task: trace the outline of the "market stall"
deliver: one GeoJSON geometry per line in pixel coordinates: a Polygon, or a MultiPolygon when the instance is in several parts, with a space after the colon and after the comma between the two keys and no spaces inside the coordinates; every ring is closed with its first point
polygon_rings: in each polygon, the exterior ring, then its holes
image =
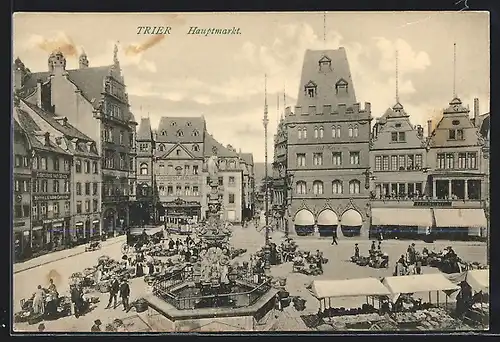
{"type": "Polygon", "coordinates": [[[312,282],[309,288],[310,292],[320,301],[320,312],[324,312],[328,317],[332,314],[336,315],[349,314],[373,313],[378,311],[375,308],[375,299],[379,299],[384,296],[390,296],[389,290],[376,278],[362,278],[358,279],[332,280],[316,280],[312,282]],[[366,304],[361,309],[347,310],[337,312],[332,305],[332,299],[345,297],[366,297],[366,304]]]}
{"type": "Polygon", "coordinates": [[[470,307],[465,316],[473,323],[478,323],[484,327],[489,325],[489,270],[471,270],[466,273],[465,281],[470,288],[473,295],[471,299],[470,307]]]}

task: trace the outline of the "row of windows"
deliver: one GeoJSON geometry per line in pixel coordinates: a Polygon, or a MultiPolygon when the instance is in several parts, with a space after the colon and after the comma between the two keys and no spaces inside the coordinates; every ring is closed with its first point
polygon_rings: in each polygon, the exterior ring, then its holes
{"type": "MultiPolygon", "coordinates": [[[[165,164],[159,164],[159,170],[158,174],[163,175],[199,175],[199,165],[184,165],[184,169],[182,166],[176,166],[174,170],[174,165],[167,165],[167,169],[165,173],[165,164]]],[[[146,163],[140,163],[140,175],[149,175],[149,165],[146,163]]]]}
{"type": "MultiPolygon", "coordinates": [[[[341,152],[332,152],[332,159],[330,165],[339,166],[343,165],[343,157],[342,159],[343,153],[341,152]]],[[[350,165],[360,165],[360,152],[349,152],[349,159],[350,165]]],[[[297,167],[303,167],[307,166],[306,159],[306,153],[296,153],[297,167]]],[[[313,166],[319,166],[324,165],[323,160],[323,153],[313,153],[313,166]]]]}
{"type": "Polygon", "coordinates": [[[437,153],[437,169],[478,169],[477,160],[477,152],[461,152],[459,153],[437,153]]]}
{"type": "Polygon", "coordinates": [[[421,181],[416,183],[376,183],[375,188],[375,198],[379,199],[398,198],[418,198],[424,196],[423,189],[423,184],[421,181]]]}
{"type": "MultiPolygon", "coordinates": [[[[360,192],[361,184],[359,180],[352,180],[348,182],[349,186],[349,194],[359,194],[360,192]]],[[[307,188],[307,183],[304,181],[296,181],[296,194],[307,194],[312,190],[307,188]]],[[[342,194],[344,193],[342,181],[338,180],[334,180],[331,184],[332,188],[331,193],[334,194],[342,194]]],[[[324,194],[324,183],[316,179],[313,183],[312,192],[319,195],[324,194]]]]}
{"type": "MultiPolygon", "coordinates": [[[[109,143],[118,144],[124,146],[126,145],[125,137],[127,132],[123,131],[119,131],[118,136],[118,141],[116,141],[116,140],[113,128],[109,127],[105,127],[103,130],[103,139],[104,141],[109,143]]],[[[133,137],[133,133],[129,133],[128,145],[132,148],[134,140],[133,137]]]]}
{"type": "Polygon", "coordinates": [[[14,205],[14,218],[25,218],[30,217],[30,206],[28,205],[14,205]]]}
{"type": "MultiPolygon", "coordinates": [[[[141,143],[140,146],[140,151],[145,152],[147,152],[149,148],[149,144],[145,143],[141,143]]],[[[197,152],[201,149],[200,148],[198,144],[195,144],[191,145],[191,150],[195,152],[197,152]]],[[[166,146],[163,144],[159,144],[158,149],[158,150],[162,152],[166,151],[166,146]]],[[[180,149],[177,151],[179,151],[177,155],[180,155],[180,149]]]]}
{"type": "Polygon", "coordinates": [[[375,156],[375,171],[393,171],[416,170],[421,170],[422,166],[422,154],[412,154],[408,155],[375,156]]]}
{"type": "MultiPolygon", "coordinates": [[[[47,203],[49,202],[42,202],[35,204],[32,208],[32,219],[43,219],[48,217],[48,212],[52,212],[52,217],[58,217],[61,213],[60,206],[60,202],[47,203]]],[[[76,214],[95,212],[99,212],[100,210],[98,200],[94,199],[95,200],[78,201],[76,203],[76,214]]],[[[64,214],[70,213],[70,201],[64,201],[64,214]]],[[[24,211],[22,215],[26,215],[24,211]]],[[[24,207],[23,210],[27,210],[24,207]]]]}
{"type": "MultiPolygon", "coordinates": [[[[234,204],[235,202],[235,194],[231,193],[229,193],[228,196],[228,203],[230,204],[234,204]]],[[[224,194],[219,194],[219,201],[222,202],[224,201],[224,194]]],[[[206,203],[208,204],[210,200],[210,199],[207,195],[206,199],[206,203]]]]}
{"type": "Polygon", "coordinates": [[[117,158],[115,151],[111,150],[105,150],[104,155],[102,162],[102,167],[110,169],[129,170],[131,171],[134,170],[134,160],[131,156],[127,164],[127,153],[119,153],[117,158]]]}
{"type": "Polygon", "coordinates": [[[15,155],[14,159],[15,163],[15,167],[20,167],[29,168],[29,160],[28,156],[19,155],[15,155]]]}
{"type": "Polygon", "coordinates": [[[75,169],[76,173],[82,173],[82,164],[83,166],[83,172],[88,174],[89,173],[98,174],[99,170],[98,169],[98,162],[96,161],[91,162],[87,160],[83,160],[83,164],[81,159],[75,159],[75,169]]]}
{"type": "MultiPolygon", "coordinates": [[[[68,180],[52,180],[52,189],[51,193],[69,193],[70,191],[70,181],[68,180]]],[[[32,182],[33,186],[32,191],[35,193],[49,193],[49,184],[48,180],[43,179],[45,180],[35,180],[32,182]]]]}
{"type": "MultiPolygon", "coordinates": [[[[357,124],[348,126],[348,137],[359,137],[359,129],[357,124]]],[[[339,125],[335,126],[334,124],[331,129],[332,138],[341,138],[341,126],[339,125]]],[[[297,128],[298,135],[298,139],[307,139],[307,126],[297,128]]],[[[318,139],[324,137],[324,127],[314,127],[314,138],[318,139]]]]}
{"type": "MultiPolygon", "coordinates": [[[[233,176],[229,176],[228,179],[228,184],[229,186],[233,186],[236,184],[235,181],[235,177],[233,176]]],[[[220,176],[218,178],[218,182],[219,186],[223,186],[224,184],[224,177],[220,176]]],[[[210,185],[210,177],[206,177],[206,184],[209,185],[210,185]]]]}
{"type": "MultiPolygon", "coordinates": [[[[47,170],[60,171],[60,158],[56,156],[57,157],[50,158],[52,157],[43,157],[35,156],[32,161],[32,165],[33,169],[47,170]],[[49,162],[53,163],[52,164],[52,168],[49,168],[49,162]]],[[[66,171],[70,171],[70,160],[68,159],[64,159],[63,162],[63,170],[66,171]]]]}
{"type": "Polygon", "coordinates": [[[134,193],[134,185],[123,182],[119,184],[115,184],[111,182],[107,182],[103,183],[103,194],[106,196],[124,196],[133,195],[134,193]]]}
{"type": "Polygon", "coordinates": [[[170,185],[165,187],[164,185],[160,185],[159,190],[160,196],[166,196],[164,195],[171,196],[198,196],[200,195],[199,188],[198,186],[192,186],[192,187],[188,185],[184,186],[178,185],[175,188],[175,194],[174,191],[174,187],[170,185]]]}
{"type": "MultiPolygon", "coordinates": [[[[191,136],[197,137],[198,135],[199,137],[199,131],[195,129],[191,132],[191,136]]],[[[176,133],[176,136],[180,137],[184,136],[184,132],[183,131],[179,129],[176,133]]],[[[162,130],[160,134],[163,136],[167,136],[167,131],[163,130],[162,130]]],[[[175,126],[175,124],[174,122],[172,126],[175,126]]],[[[188,125],[189,126],[190,126],[189,122],[188,125]]]]}
{"type": "Polygon", "coordinates": [[[406,133],[404,132],[392,132],[391,135],[391,142],[406,142],[406,133]]]}
{"type": "MultiPolygon", "coordinates": [[[[91,185],[92,187],[92,195],[98,195],[98,183],[94,183],[86,182],[84,185],[84,194],[86,195],[90,195],[91,193],[91,185]]],[[[76,195],[82,195],[82,183],[78,182],[76,184],[76,195]]]]}

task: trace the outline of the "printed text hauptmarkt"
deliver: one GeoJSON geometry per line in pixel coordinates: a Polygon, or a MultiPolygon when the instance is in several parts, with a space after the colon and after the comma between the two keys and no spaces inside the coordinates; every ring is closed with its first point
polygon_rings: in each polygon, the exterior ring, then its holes
{"type": "Polygon", "coordinates": [[[188,31],[187,34],[192,35],[200,35],[204,36],[215,35],[237,35],[241,34],[240,30],[241,29],[236,27],[230,28],[202,28],[195,26],[191,26],[188,31]]]}

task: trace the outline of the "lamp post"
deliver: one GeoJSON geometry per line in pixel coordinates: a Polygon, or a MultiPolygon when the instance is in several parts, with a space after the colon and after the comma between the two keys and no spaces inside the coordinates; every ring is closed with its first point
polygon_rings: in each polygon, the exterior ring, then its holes
{"type": "Polygon", "coordinates": [[[293,174],[286,172],[285,173],[285,187],[286,191],[285,206],[285,217],[286,215],[285,222],[285,238],[289,238],[289,223],[290,209],[292,200],[293,182],[293,174]]]}
{"type": "Polygon", "coordinates": [[[266,249],[265,250],[266,255],[265,262],[265,270],[267,273],[270,269],[270,259],[269,228],[269,224],[268,211],[269,207],[268,194],[268,153],[267,130],[269,121],[268,116],[267,93],[267,75],[265,75],[265,95],[264,114],[263,121],[265,141],[265,177],[264,179],[265,193],[265,245],[266,249]]]}

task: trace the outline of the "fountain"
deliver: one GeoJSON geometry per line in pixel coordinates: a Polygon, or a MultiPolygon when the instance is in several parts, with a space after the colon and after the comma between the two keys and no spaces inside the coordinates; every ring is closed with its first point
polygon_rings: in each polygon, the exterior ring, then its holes
{"type": "Polygon", "coordinates": [[[227,331],[256,330],[256,323],[274,307],[274,301],[277,291],[270,286],[270,281],[266,279],[257,284],[249,277],[239,275],[230,265],[230,250],[229,239],[232,233],[220,219],[222,206],[219,196],[217,148],[213,147],[213,154],[207,162],[210,190],[208,197],[208,216],[206,222],[197,233],[202,242],[202,248],[198,260],[190,271],[183,271],[176,275],[165,279],[158,280],[153,287],[153,293],[144,298],[149,304],[147,317],[150,325],[156,331],[227,331]]]}

